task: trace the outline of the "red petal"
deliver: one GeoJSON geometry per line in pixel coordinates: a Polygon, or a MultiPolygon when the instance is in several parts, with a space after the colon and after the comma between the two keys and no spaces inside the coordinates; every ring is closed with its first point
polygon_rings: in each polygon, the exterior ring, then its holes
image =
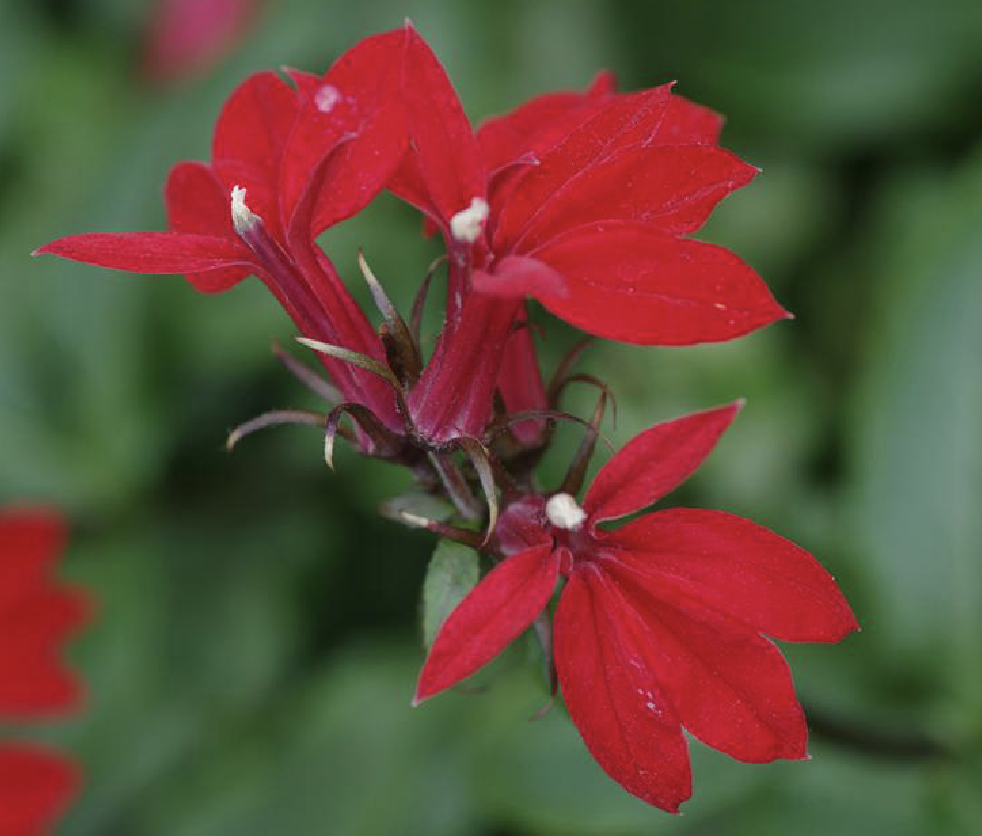
{"type": "Polygon", "coordinates": [[[415,426],[429,440],[440,443],[462,436],[481,437],[491,416],[494,393],[506,343],[519,308],[519,302],[495,299],[479,293],[472,293],[465,299],[459,322],[454,327],[445,329],[419,381],[410,393],[409,404],[415,426]]]}
{"type": "Polygon", "coordinates": [[[508,256],[495,264],[493,273],[488,273],[482,270],[475,270],[472,275],[472,284],[474,289],[486,294],[506,299],[523,298],[530,295],[540,298],[561,298],[568,295],[567,285],[563,276],[547,264],[537,259],[524,256],[508,256]]]}
{"type": "Polygon", "coordinates": [[[781,640],[836,642],[858,628],[855,617],[833,578],[813,556],[793,543],[748,520],[724,512],[688,509],[673,509],[649,514],[616,530],[610,541],[625,552],[623,559],[650,576],[651,584],[663,588],[665,594],[697,599],[709,609],[729,615],[755,630],[781,640]]]}
{"type": "Polygon", "coordinates": [[[371,201],[391,176],[403,155],[407,141],[405,120],[399,96],[399,87],[407,38],[405,30],[399,29],[365,39],[343,54],[313,90],[307,80],[302,85],[304,102],[285,151],[280,183],[283,218],[290,217],[319,164],[332,150],[336,149],[324,173],[325,185],[320,193],[311,234],[313,238],[328,227],[356,213],[371,201]]]}
{"type": "MultiPolygon", "coordinates": [[[[548,405],[530,325],[526,324],[513,332],[506,344],[498,381],[498,387],[507,411],[512,413],[530,410],[545,410],[548,405]]],[[[522,443],[530,445],[540,440],[545,427],[545,419],[533,419],[512,425],[511,431],[522,443]]]]}
{"type": "Polygon", "coordinates": [[[518,553],[503,560],[463,599],[441,628],[421,672],[415,698],[417,703],[446,689],[475,672],[495,657],[513,640],[528,628],[549,602],[559,576],[559,558],[552,550],[551,544],[544,544],[518,553]]]}
{"type": "Polygon", "coordinates": [[[665,117],[653,139],[655,144],[676,144],[685,143],[718,144],[724,121],[722,116],[709,108],[692,102],[681,96],[673,94],[665,117]]]}
{"type": "Polygon", "coordinates": [[[64,527],[59,518],[47,511],[26,509],[0,512],[0,622],[3,626],[3,640],[0,645],[0,716],[28,718],[65,711],[78,703],[79,687],[61,660],[62,646],[69,636],[86,620],[88,607],[82,594],[57,587],[52,577],[53,564],[60,554],[64,543],[64,527]]]}
{"type": "Polygon", "coordinates": [[[144,49],[143,70],[154,80],[160,82],[172,81],[201,72],[211,67],[227,54],[256,17],[257,0],[156,0],[144,49]]]}
{"type": "Polygon", "coordinates": [[[140,273],[165,274],[186,274],[246,264],[252,270],[251,253],[245,245],[225,238],[173,232],[142,232],[138,233],[94,233],[60,238],[37,249],[34,254],[52,254],[72,260],[114,269],[140,273]]]}
{"type": "Polygon", "coordinates": [[[726,249],[698,241],[680,240],[654,231],[643,224],[614,221],[580,226],[531,254],[552,267],[567,279],[567,297],[539,296],[541,302],[559,317],[591,334],[627,342],[657,345],[683,345],[730,340],[788,316],[754,270],[726,249]]]}
{"type": "Polygon", "coordinates": [[[535,215],[515,246],[516,250],[531,251],[565,230],[596,221],[619,220],[644,222],[656,230],[674,236],[689,234],[701,227],[714,207],[729,193],[749,182],[759,171],[728,151],[712,145],[662,145],[650,147],[637,145],[614,153],[575,176],[535,215]]]}
{"type": "Polygon", "coordinates": [[[40,588],[22,596],[19,601],[0,607],[0,621],[3,625],[4,637],[0,649],[0,669],[4,672],[0,682],[0,714],[8,718],[26,719],[63,713],[75,707],[81,699],[80,686],[75,676],[65,667],[62,657],[63,646],[87,619],[88,609],[84,597],[75,592],[47,587],[40,588]]]}
{"type": "Polygon", "coordinates": [[[283,151],[295,121],[299,107],[297,93],[273,72],[265,71],[253,75],[235,89],[225,104],[217,122],[212,148],[213,166],[227,189],[237,185],[247,189],[250,209],[264,219],[276,238],[280,236],[282,226],[276,194],[283,151]]]}
{"type": "Polygon", "coordinates": [[[486,170],[492,172],[507,166],[526,153],[546,150],[571,131],[578,121],[587,116],[587,109],[608,98],[613,93],[613,76],[607,71],[598,74],[587,92],[562,91],[543,94],[528,101],[511,111],[484,121],[475,133],[484,158],[486,170]]]}
{"type": "Polygon", "coordinates": [[[589,751],[605,771],[626,790],[653,805],[673,814],[692,793],[687,746],[673,707],[666,698],[647,660],[646,637],[625,614],[622,602],[609,594],[606,582],[595,567],[589,565],[572,573],[559,601],[554,630],[555,659],[564,701],[589,751]]]}
{"type": "Polygon", "coordinates": [[[743,402],[736,403],[689,415],[653,426],[636,437],[616,453],[599,472],[587,492],[583,504],[593,523],[616,518],[635,512],[653,503],[687,479],[710,453],[741,407],[743,402]]]}
{"type": "Polygon", "coordinates": [[[408,47],[403,80],[402,93],[417,165],[431,203],[440,219],[446,224],[454,214],[466,208],[474,197],[482,197],[485,193],[485,174],[478,146],[458,98],[442,66],[427,44],[411,26],[407,24],[408,47]]]}
{"type": "Polygon", "coordinates": [[[662,119],[670,94],[668,85],[642,93],[614,97],[568,135],[543,154],[539,165],[528,169],[516,180],[513,188],[509,190],[499,210],[493,241],[494,251],[501,253],[511,252],[533,215],[572,178],[591,165],[617,150],[649,139],[662,119]]]}
{"type": "Polygon", "coordinates": [[[5,744],[0,747],[0,836],[45,836],[77,790],[78,778],[76,770],[70,762],[44,749],[23,744],[5,744]]]}
{"type": "MultiPolygon", "coordinates": [[[[230,195],[209,166],[196,162],[181,162],[172,168],[165,185],[164,195],[170,231],[210,235],[235,240],[230,211],[230,195]]],[[[186,276],[189,282],[198,289],[205,292],[213,292],[228,289],[252,273],[251,269],[220,268],[202,273],[193,273],[186,276]]]]}
{"type": "Polygon", "coordinates": [[[807,757],[807,728],[804,715],[795,695],[790,672],[782,655],[771,642],[716,614],[678,606],[658,597],[664,590],[649,587],[645,579],[614,560],[604,562],[624,596],[625,604],[642,620],[650,636],[645,649],[645,656],[673,703],[685,728],[706,744],[746,763],[766,763],[778,758],[799,759],[807,757]]]}

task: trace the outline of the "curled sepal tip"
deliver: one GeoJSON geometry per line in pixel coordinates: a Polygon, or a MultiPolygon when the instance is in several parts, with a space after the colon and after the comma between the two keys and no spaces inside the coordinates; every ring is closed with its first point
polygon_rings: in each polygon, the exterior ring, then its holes
{"type": "Polygon", "coordinates": [[[226,440],[226,451],[231,452],[240,440],[257,431],[269,427],[287,424],[300,424],[314,426],[324,426],[328,416],[315,412],[300,410],[275,410],[264,413],[237,426],[229,434],[226,440]]]}
{"type": "Polygon", "coordinates": [[[469,437],[461,437],[456,440],[456,444],[463,450],[471,462],[478,476],[488,506],[488,523],[481,547],[486,546],[497,524],[499,510],[496,491],[493,466],[490,452],[479,440],[469,437]]]}
{"type": "Polygon", "coordinates": [[[347,402],[339,405],[330,411],[325,424],[324,459],[329,468],[334,469],[333,457],[335,438],[339,434],[347,438],[340,427],[340,420],[347,414],[351,418],[372,442],[372,454],[382,459],[397,454],[401,446],[401,439],[389,430],[373,412],[362,404],[347,402]]]}

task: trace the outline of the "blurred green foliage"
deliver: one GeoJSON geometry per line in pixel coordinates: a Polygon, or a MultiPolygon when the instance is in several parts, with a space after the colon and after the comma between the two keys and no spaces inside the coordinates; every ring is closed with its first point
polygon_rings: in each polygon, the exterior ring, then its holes
{"type": "MultiPolygon", "coordinates": [[[[259,24],[234,55],[194,83],[153,89],[136,72],[148,3],[135,0],[17,0],[0,4],[0,501],[34,499],[60,505],[75,521],[66,573],[99,599],[99,619],[73,650],[91,690],[87,713],[48,732],[86,763],[86,790],[60,830],[66,836],[189,836],[637,834],[855,836],[982,833],[982,62],[982,7],[977,0],[595,2],[406,0],[401,7],[327,0],[267,0],[259,24]],[[206,157],[213,120],[226,94],[252,69],[290,65],[319,71],[356,39],[411,16],[445,62],[472,116],[480,118],[549,88],[584,85],[600,66],[614,69],[627,89],[677,79],[679,91],[728,114],[725,142],[765,172],[722,206],[702,236],[732,247],[756,266],[797,318],[736,343],[675,351],[598,344],[583,365],[609,381],[619,398],[618,443],[657,420],[745,395],[749,405],[707,465],[673,500],[743,513],[806,545],[837,574],[865,629],[839,647],[786,647],[813,724],[813,762],[743,766],[693,743],[696,794],[680,820],[649,809],[604,778],[559,710],[529,724],[546,697],[521,641],[481,677],[479,694],[451,694],[413,710],[408,706],[421,656],[417,600],[433,540],[376,517],[376,505],[406,489],[406,476],[339,450],[336,475],[323,468],[317,432],[286,428],[248,439],[229,457],[222,446],[229,427],[267,408],[315,405],[268,355],[270,340],[290,341],[291,325],[256,281],[217,297],[198,296],[179,279],[128,277],[26,254],[51,237],[79,231],[160,228],[162,178],[178,159],[206,157]]],[[[397,302],[405,308],[433,252],[411,211],[384,197],[364,215],[329,233],[325,246],[348,277],[360,244],[397,302]]],[[[543,315],[546,362],[554,363],[575,335],[543,315]]],[[[562,429],[566,446],[547,460],[544,479],[560,475],[578,433],[562,429]]],[[[570,395],[569,408],[589,410],[591,394],[570,395]]]]}

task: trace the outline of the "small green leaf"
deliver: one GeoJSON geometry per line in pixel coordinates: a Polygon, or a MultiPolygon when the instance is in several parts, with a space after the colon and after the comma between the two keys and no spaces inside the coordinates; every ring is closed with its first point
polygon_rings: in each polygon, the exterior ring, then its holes
{"type": "Polygon", "coordinates": [[[444,622],[460,602],[476,585],[479,579],[479,557],[472,549],[447,541],[441,541],[435,549],[429,565],[423,587],[422,600],[422,629],[424,643],[427,649],[431,646],[444,622]]]}
{"type": "Polygon", "coordinates": [[[405,512],[420,517],[439,522],[445,522],[453,516],[454,512],[453,506],[446,500],[435,495],[416,491],[405,493],[384,502],[379,508],[379,513],[386,518],[402,522],[401,515],[405,512]]]}

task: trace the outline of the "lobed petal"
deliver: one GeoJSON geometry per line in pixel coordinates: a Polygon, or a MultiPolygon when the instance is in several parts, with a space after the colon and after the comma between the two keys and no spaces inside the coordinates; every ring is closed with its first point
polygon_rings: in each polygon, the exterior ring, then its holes
{"type": "Polygon", "coordinates": [[[52,577],[53,564],[64,547],[65,530],[59,518],[47,511],[25,509],[0,512],[0,622],[5,630],[0,645],[0,717],[32,718],[68,710],[79,701],[79,685],[61,659],[64,642],[87,620],[88,608],[85,598],[78,592],[58,587],[52,577]]]}
{"type": "Polygon", "coordinates": [[[246,188],[250,210],[262,218],[273,237],[282,241],[285,223],[280,214],[279,183],[284,150],[296,120],[299,107],[298,95],[290,86],[273,72],[265,71],[252,75],[235,89],[225,103],[217,121],[212,146],[212,168],[228,193],[234,185],[246,188]]]}
{"type": "Polygon", "coordinates": [[[583,564],[570,577],[560,599],[554,626],[555,660],[564,701],[586,746],[603,770],[629,792],[658,808],[674,813],[691,794],[691,777],[687,747],[676,713],[648,660],[653,653],[650,636],[644,632],[616,594],[611,594],[610,582],[592,564],[583,564]]]}
{"type": "Polygon", "coordinates": [[[528,628],[547,605],[555,588],[559,575],[559,556],[552,551],[551,544],[543,544],[515,554],[499,563],[460,603],[441,628],[421,672],[414,702],[418,703],[450,687],[478,670],[494,658],[513,640],[528,628]]]}
{"type": "Polygon", "coordinates": [[[320,80],[313,81],[307,74],[291,73],[301,93],[302,105],[285,149],[280,177],[280,200],[284,219],[290,219],[304,192],[308,189],[319,164],[333,151],[330,162],[321,174],[327,187],[320,189],[310,236],[315,237],[330,226],[360,211],[373,199],[391,177],[404,154],[408,139],[399,90],[407,38],[406,30],[400,29],[367,38],[343,54],[320,80]]]}
{"type": "Polygon", "coordinates": [[[653,230],[643,223],[614,221],[589,224],[576,228],[530,254],[566,278],[567,295],[536,297],[558,317],[587,332],[613,340],[650,345],[687,345],[733,339],[790,316],[775,300],[756,272],[736,256],[721,247],[693,240],[680,240],[653,230]]]}
{"type": "Polygon", "coordinates": [[[406,193],[398,177],[388,185],[395,193],[416,205],[425,201],[427,210],[446,227],[454,214],[466,208],[474,197],[482,197],[485,193],[485,172],[479,149],[464,111],[442,65],[425,42],[411,25],[407,23],[406,32],[408,40],[401,94],[406,113],[413,150],[411,163],[405,165],[412,183],[425,185],[425,198],[417,192],[406,193]]]}
{"type": "Polygon", "coordinates": [[[585,495],[583,505],[593,524],[627,515],[650,505],[686,480],[707,457],[742,406],[742,401],[657,424],[640,434],[618,451],[599,472],[585,495]]]}
{"type": "Polygon", "coordinates": [[[621,149],[576,175],[537,212],[515,245],[515,251],[530,252],[568,229],[595,222],[613,220],[642,222],[665,235],[679,236],[693,233],[703,225],[714,208],[729,193],[747,184],[759,171],[728,151],[713,145],[637,145],[621,149]]]}
{"type": "MultiPolygon", "coordinates": [[[[170,171],[165,185],[164,196],[170,231],[225,237],[236,241],[230,213],[230,195],[210,167],[198,162],[188,161],[176,164],[170,171]]],[[[218,268],[200,273],[190,273],[185,277],[193,286],[204,292],[213,292],[225,290],[233,286],[253,272],[251,268],[218,268]]]]}
{"type": "Polygon", "coordinates": [[[475,133],[488,172],[496,172],[528,153],[537,154],[546,150],[566,135],[598,105],[608,99],[613,93],[614,80],[610,72],[600,72],[586,92],[564,91],[548,93],[536,97],[507,113],[488,119],[482,123],[475,133]]]}
{"type": "Polygon", "coordinates": [[[519,299],[530,295],[539,298],[562,298],[568,295],[566,280],[561,274],[541,260],[525,256],[508,256],[496,263],[492,271],[476,270],[472,273],[472,287],[479,292],[504,299],[519,299]]]}
{"type": "Polygon", "coordinates": [[[560,141],[541,155],[539,165],[526,168],[501,198],[496,198],[497,222],[493,237],[493,249],[499,253],[513,252],[515,244],[537,212],[573,178],[591,165],[620,149],[648,140],[660,124],[668,104],[671,89],[667,85],[641,93],[617,96],[610,99],[560,141]]]}
{"type": "Polygon", "coordinates": [[[670,509],[649,514],[619,528],[610,535],[610,543],[618,548],[621,559],[648,577],[647,586],[664,590],[663,595],[680,596],[700,602],[708,610],[728,615],[754,630],[785,641],[835,642],[859,628],[854,615],[831,574],[805,550],[761,526],[726,512],[692,509],[670,509]]]}
{"type": "Polygon", "coordinates": [[[702,105],[697,104],[677,94],[673,94],[664,118],[652,140],[656,144],[673,144],[692,143],[718,145],[724,121],[720,114],[702,105]]]}
{"type": "Polygon", "coordinates": [[[36,746],[9,743],[0,745],[0,836],[42,836],[49,833],[52,825],[62,812],[76,791],[79,781],[76,769],[70,762],[47,750],[36,746]]]}
{"type": "MultiPolygon", "coordinates": [[[[503,354],[497,385],[507,412],[512,413],[534,410],[544,410],[548,408],[548,404],[530,324],[526,322],[517,326],[508,339],[503,354]]],[[[541,439],[546,425],[545,419],[535,418],[512,425],[510,430],[522,444],[533,445],[541,439]]]]}
{"type": "Polygon", "coordinates": [[[704,743],[746,763],[767,763],[779,758],[800,759],[807,757],[807,724],[795,694],[789,668],[781,653],[769,640],[720,615],[664,597],[664,591],[616,560],[603,560],[625,609],[642,622],[650,638],[645,647],[645,656],[673,704],[684,727],[704,743]]]}
{"type": "MultiPolygon", "coordinates": [[[[34,254],[52,254],[72,260],[124,271],[155,274],[193,274],[225,268],[246,268],[252,271],[252,253],[244,244],[222,237],[175,232],[141,232],[137,233],[91,233],[57,239],[37,249],[34,254]]],[[[203,289],[221,289],[220,284],[230,274],[224,273],[216,286],[203,289]]]]}

